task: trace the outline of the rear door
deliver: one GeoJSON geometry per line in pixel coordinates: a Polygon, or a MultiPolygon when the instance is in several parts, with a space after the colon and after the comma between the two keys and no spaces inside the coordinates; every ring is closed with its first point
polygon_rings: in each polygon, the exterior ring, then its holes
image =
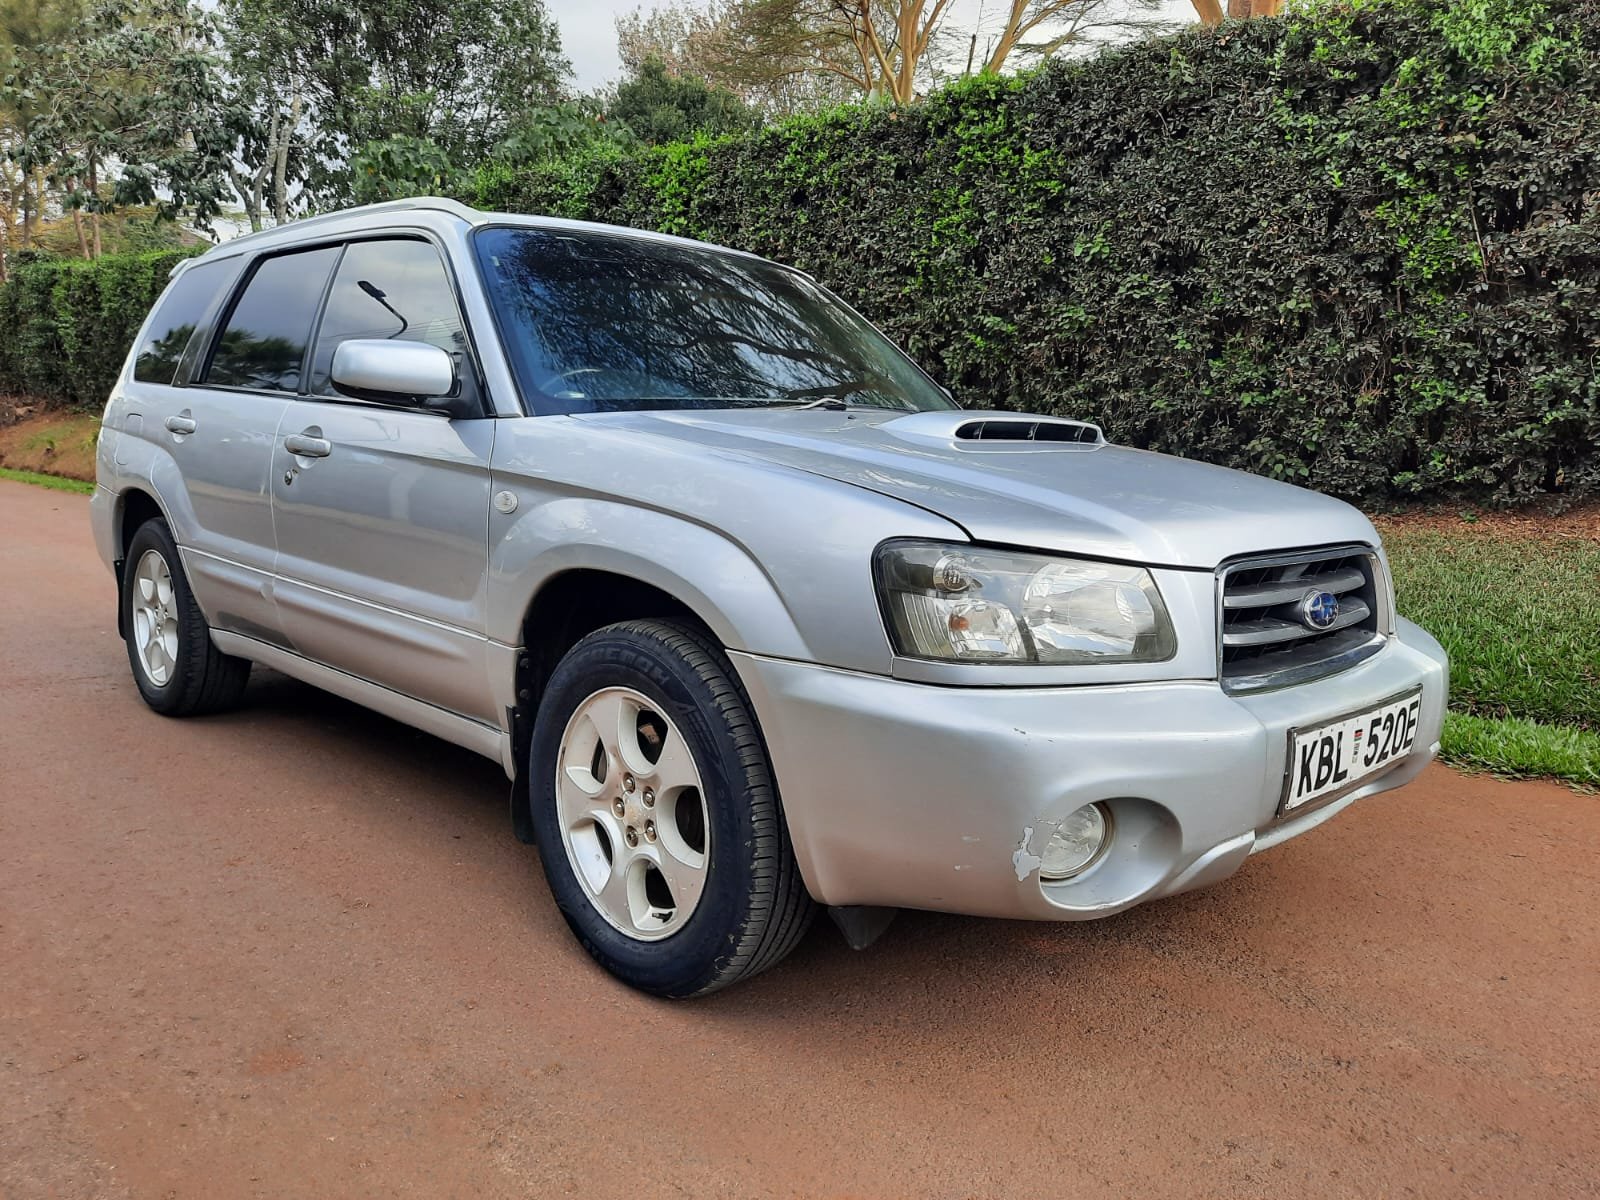
{"type": "MultiPolygon", "coordinates": [[[[187,573],[208,620],[214,627],[280,643],[271,592],[275,545],[268,478],[277,428],[300,383],[315,314],[338,253],[333,247],[263,257],[255,261],[241,290],[219,316],[220,331],[208,356],[203,343],[188,346],[178,377],[194,377],[186,386],[163,387],[159,408],[143,413],[145,435],[159,440],[177,462],[186,495],[187,513],[174,512],[175,532],[183,548],[187,573]]],[[[162,333],[135,361],[135,379],[141,370],[170,373],[169,359],[181,349],[182,329],[162,333]]],[[[202,263],[179,276],[179,286],[213,267],[202,263]]],[[[215,265],[237,273],[239,262],[226,260],[215,265]]]]}
{"type": "Polygon", "coordinates": [[[479,376],[451,280],[436,246],[420,238],[390,237],[349,243],[336,270],[313,352],[306,396],[293,402],[276,438],[271,484],[278,551],[276,593],[279,615],[296,651],[317,661],[457,713],[486,721],[495,720],[485,667],[489,461],[495,422],[482,415],[479,376]],[[334,348],[350,338],[424,341],[445,348],[456,360],[461,402],[470,415],[456,416],[342,398],[328,380],[334,348]]]}

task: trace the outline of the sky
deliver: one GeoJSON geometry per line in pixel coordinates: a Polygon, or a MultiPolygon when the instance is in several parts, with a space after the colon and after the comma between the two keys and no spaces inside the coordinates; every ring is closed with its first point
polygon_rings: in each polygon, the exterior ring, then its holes
{"type": "MultiPolygon", "coordinates": [[[[641,7],[654,8],[654,0],[546,0],[548,9],[558,20],[564,49],[574,67],[574,86],[581,91],[590,91],[615,81],[621,72],[616,49],[615,17],[641,7]]],[[[969,28],[985,7],[985,0],[955,0],[951,10],[950,25],[969,28]]],[[[1195,18],[1190,0],[1162,0],[1162,8],[1152,15],[1171,21],[1188,22],[1195,18]]],[[[992,15],[1002,8],[999,0],[987,0],[987,11],[992,15]]]]}

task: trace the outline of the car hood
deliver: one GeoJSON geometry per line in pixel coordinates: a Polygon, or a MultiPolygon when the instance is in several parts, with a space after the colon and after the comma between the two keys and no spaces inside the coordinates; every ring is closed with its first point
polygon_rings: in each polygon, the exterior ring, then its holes
{"type": "Polygon", "coordinates": [[[588,414],[578,418],[649,436],[680,440],[822,476],[913,504],[957,523],[974,541],[1065,552],[1153,565],[1209,569],[1240,554],[1355,542],[1378,545],[1377,533],[1359,510],[1321,494],[1228,468],[1104,443],[1092,427],[1011,413],[933,412],[911,414],[776,408],[588,414]],[[1092,441],[986,440],[969,435],[985,423],[1042,422],[1059,435],[1092,437],[1092,441]]]}

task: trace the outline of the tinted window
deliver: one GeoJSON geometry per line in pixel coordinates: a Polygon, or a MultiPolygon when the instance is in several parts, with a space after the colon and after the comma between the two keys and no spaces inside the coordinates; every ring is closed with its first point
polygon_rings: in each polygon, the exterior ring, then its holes
{"type": "Polygon", "coordinates": [[[832,398],[854,404],[905,410],[946,409],[955,407],[915,365],[863,320],[803,276],[764,261],[722,251],[616,235],[491,226],[475,235],[475,248],[525,397],[538,413],[674,408],[716,408],[809,403],[832,398]]]}
{"type": "Polygon", "coordinates": [[[416,341],[438,346],[451,354],[456,361],[457,376],[469,390],[474,373],[469,360],[466,334],[448,275],[434,246],[420,240],[381,240],[350,243],[340,263],[321,323],[313,364],[311,393],[333,395],[329,374],[336,345],[351,338],[416,341]]]}
{"type": "Polygon", "coordinates": [[[134,379],[145,382],[171,384],[176,368],[193,334],[219,293],[230,284],[238,265],[238,259],[193,265],[182,273],[166,290],[157,304],[154,315],[138,348],[134,368],[134,379]]]}
{"type": "Polygon", "coordinates": [[[313,322],[330,272],[340,252],[336,246],[262,259],[229,317],[213,354],[206,382],[214,385],[290,391],[299,389],[303,361],[313,322]]]}

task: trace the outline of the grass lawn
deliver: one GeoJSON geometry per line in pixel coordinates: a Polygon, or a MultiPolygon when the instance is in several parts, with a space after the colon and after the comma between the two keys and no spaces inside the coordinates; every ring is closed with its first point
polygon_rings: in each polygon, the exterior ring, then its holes
{"type": "Polygon", "coordinates": [[[93,493],[95,485],[89,482],[29,471],[0,467],[0,480],[34,484],[51,489],[82,494],[93,493]]]}
{"type": "Polygon", "coordinates": [[[1442,744],[1445,757],[1460,764],[1510,775],[1547,775],[1600,787],[1600,539],[1587,528],[1568,532],[1566,519],[1503,521],[1490,517],[1480,521],[1383,522],[1401,613],[1431,631],[1452,655],[1451,712],[1442,744]]]}
{"type": "Polygon", "coordinates": [[[47,410],[33,413],[16,423],[0,427],[0,466],[24,472],[35,472],[78,480],[94,480],[96,447],[100,424],[99,414],[47,410]]]}

